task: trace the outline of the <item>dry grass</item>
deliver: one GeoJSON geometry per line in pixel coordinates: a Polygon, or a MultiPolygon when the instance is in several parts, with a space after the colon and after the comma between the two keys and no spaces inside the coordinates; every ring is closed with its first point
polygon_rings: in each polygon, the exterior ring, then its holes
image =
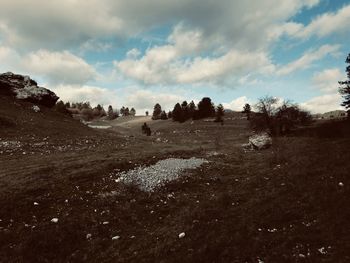
{"type": "Polygon", "coordinates": [[[350,154],[349,150],[350,142],[349,137],[322,138],[315,133],[299,134],[274,140],[274,146],[268,150],[245,152],[240,145],[246,142],[249,134],[246,120],[226,120],[224,126],[200,121],[179,124],[168,121],[149,122],[152,131],[159,133],[150,137],[142,136],[138,126],[122,131],[122,135],[132,134],[136,137],[120,142],[128,146],[116,148],[113,143],[109,142],[90,152],[86,159],[70,159],[74,153],[48,155],[46,162],[62,162],[62,167],[55,166],[51,169],[30,171],[30,167],[39,160],[32,161],[30,166],[24,158],[16,165],[28,165],[26,176],[18,175],[29,184],[25,187],[12,187],[13,191],[0,199],[0,227],[0,259],[5,262],[208,262],[258,262],[258,258],[266,262],[346,262],[350,261],[349,192],[350,181],[348,177],[350,154]],[[148,165],[166,157],[194,157],[205,157],[211,162],[151,194],[112,181],[108,174],[115,169],[127,170],[138,165],[148,165]],[[50,222],[52,217],[59,217],[58,225],[50,222]],[[120,240],[112,241],[112,236],[120,235],[120,240]],[[187,235],[181,239],[177,236],[183,231],[187,235]],[[41,180],[30,181],[33,176],[41,180]],[[38,202],[39,206],[33,206],[33,202],[38,202]],[[91,240],[85,237],[91,233],[91,240]]]}

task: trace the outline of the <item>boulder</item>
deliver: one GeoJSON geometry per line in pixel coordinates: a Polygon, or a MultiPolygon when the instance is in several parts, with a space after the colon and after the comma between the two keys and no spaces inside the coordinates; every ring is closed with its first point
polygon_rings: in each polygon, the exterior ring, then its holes
{"type": "Polygon", "coordinates": [[[272,140],[271,136],[268,133],[264,132],[260,132],[262,133],[255,134],[249,137],[249,144],[253,149],[260,150],[269,148],[272,144],[272,140]]]}
{"type": "Polygon", "coordinates": [[[30,102],[48,107],[53,107],[56,103],[59,98],[55,93],[45,88],[37,86],[37,83],[28,76],[19,75],[9,72],[8,73],[0,74],[0,95],[10,96],[14,96],[16,98],[20,100],[25,100],[30,102]]]}

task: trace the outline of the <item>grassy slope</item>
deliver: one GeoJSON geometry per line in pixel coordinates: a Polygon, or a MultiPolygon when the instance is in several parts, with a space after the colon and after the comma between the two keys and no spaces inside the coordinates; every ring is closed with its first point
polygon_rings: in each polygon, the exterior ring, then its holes
{"type": "MultiPolygon", "coordinates": [[[[128,147],[110,147],[107,154],[103,147],[89,153],[89,157],[85,162],[66,164],[63,168],[57,167],[45,178],[53,182],[49,188],[39,181],[26,190],[20,190],[1,200],[0,223],[2,234],[0,241],[0,257],[7,262],[65,262],[69,261],[110,262],[258,262],[258,258],[267,262],[348,262],[350,248],[349,167],[349,150],[350,140],[347,136],[324,138],[302,134],[275,140],[273,148],[259,152],[244,152],[239,144],[246,142],[248,135],[245,120],[227,120],[224,126],[200,121],[182,124],[158,121],[150,123],[151,129],[159,132],[157,136],[135,138],[128,141],[128,147]],[[115,168],[125,170],[141,164],[151,164],[167,156],[195,157],[206,157],[210,163],[195,171],[189,172],[187,176],[150,195],[114,182],[108,174],[115,168]],[[54,217],[59,217],[59,224],[54,224],[49,221],[54,217]],[[186,237],[182,239],[177,238],[180,232],[186,232],[186,237]],[[116,191],[113,196],[100,196],[111,191],[116,191]],[[115,235],[122,237],[117,241],[110,240],[115,235]],[[88,233],[92,234],[92,239],[85,239],[88,233]],[[39,202],[40,206],[33,206],[34,201],[39,202]],[[322,246],[326,254],[319,253],[322,246]],[[155,137],[161,138],[161,142],[156,142],[155,137]],[[109,225],[102,225],[103,221],[108,221],[109,225]]],[[[139,127],[135,126],[131,132],[136,135],[139,127]]],[[[63,155],[55,155],[54,160],[61,160],[63,155]]]]}

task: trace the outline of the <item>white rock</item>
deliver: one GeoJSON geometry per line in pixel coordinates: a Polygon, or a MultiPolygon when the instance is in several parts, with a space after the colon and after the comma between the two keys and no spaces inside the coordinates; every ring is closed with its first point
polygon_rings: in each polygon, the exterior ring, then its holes
{"type": "Polygon", "coordinates": [[[345,185],[341,182],[340,181],[338,185],[342,187],[345,185]]]}
{"type": "Polygon", "coordinates": [[[38,105],[33,105],[32,108],[34,112],[40,112],[40,107],[36,106],[38,105]]]}
{"type": "Polygon", "coordinates": [[[179,237],[180,239],[185,237],[185,232],[183,232],[179,234],[179,237]]]}
{"type": "Polygon", "coordinates": [[[112,237],[112,240],[116,240],[120,239],[120,236],[116,236],[112,237]]]}
{"type": "Polygon", "coordinates": [[[58,218],[53,218],[52,217],[51,222],[56,223],[58,223],[59,219],[58,221],[58,218]]]}
{"type": "Polygon", "coordinates": [[[36,206],[38,206],[40,204],[36,202],[32,203],[36,206]]]}
{"type": "Polygon", "coordinates": [[[322,247],[318,249],[319,252],[324,255],[327,254],[327,253],[324,247],[322,247]]]}
{"type": "Polygon", "coordinates": [[[89,233],[86,235],[86,239],[91,239],[92,235],[92,234],[89,233]]]}
{"type": "Polygon", "coordinates": [[[251,136],[249,138],[249,143],[251,146],[251,147],[255,149],[260,150],[268,148],[272,145],[272,140],[271,136],[267,133],[266,132],[262,132],[251,136]]]}

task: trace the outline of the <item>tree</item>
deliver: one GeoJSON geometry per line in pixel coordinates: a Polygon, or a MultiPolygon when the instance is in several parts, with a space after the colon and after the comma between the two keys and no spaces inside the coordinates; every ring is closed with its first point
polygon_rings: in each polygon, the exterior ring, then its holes
{"type": "Polygon", "coordinates": [[[128,107],[126,107],[124,111],[123,117],[124,116],[129,116],[130,114],[130,112],[128,107]]]}
{"type": "Polygon", "coordinates": [[[183,101],[181,105],[183,114],[183,120],[185,121],[190,118],[189,113],[188,105],[187,101],[183,101]]]}
{"type": "Polygon", "coordinates": [[[223,122],[222,116],[223,117],[224,115],[224,108],[222,104],[219,104],[216,109],[216,117],[215,122],[223,122]]]}
{"type": "Polygon", "coordinates": [[[307,112],[300,109],[298,105],[294,104],[287,100],[281,103],[278,99],[270,96],[262,97],[255,106],[259,112],[250,120],[252,125],[255,130],[267,130],[273,135],[283,135],[289,132],[294,127],[297,125],[308,125],[311,121],[311,115],[307,112]]]}
{"type": "Polygon", "coordinates": [[[125,113],[125,108],[123,105],[122,108],[120,109],[120,113],[123,117],[125,113]]]}
{"type": "Polygon", "coordinates": [[[117,118],[118,116],[117,112],[114,112],[113,108],[110,104],[108,107],[107,115],[108,119],[112,120],[117,118]]]}
{"type": "Polygon", "coordinates": [[[270,96],[266,96],[264,97],[259,99],[257,104],[255,106],[260,114],[261,114],[261,116],[264,121],[263,124],[264,122],[265,129],[269,129],[272,133],[273,128],[272,123],[273,114],[274,115],[277,109],[277,105],[278,99],[274,97],[270,96]]]}
{"type": "Polygon", "coordinates": [[[155,103],[154,110],[152,116],[152,118],[153,120],[160,119],[160,115],[162,111],[161,105],[157,103],[156,105],[155,103]]]}
{"type": "Polygon", "coordinates": [[[58,112],[69,115],[71,115],[69,111],[67,110],[66,106],[62,100],[59,101],[55,104],[54,109],[58,112]]]}
{"type": "Polygon", "coordinates": [[[172,114],[173,116],[172,111],[169,111],[167,117],[169,118],[167,119],[172,119],[172,114]]]}
{"type": "Polygon", "coordinates": [[[172,119],[175,121],[183,122],[184,121],[182,108],[180,104],[178,102],[174,107],[173,111],[172,112],[172,119]]]}
{"type": "Polygon", "coordinates": [[[145,113],[146,116],[149,116],[149,112],[147,110],[145,113]]]}
{"type": "Polygon", "coordinates": [[[199,118],[204,118],[213,116],[215,113],[215,108],[210,98],[208,97],[204,97],[198,104],[198,112],[199,118]]]}
{"type": "Polygon", "coordinates": [[[160,119],[163,120],[167,120],[168,118],[168,117],[165,111],[162,111],[160,115],[160,119]]]}
{"type": "Polygon", "coordinates": [[[339,81],[340,87],[339,86],[339,91],[343,98],[344,99],[341,105],[342,106],[343,106],[347,109],[348,113],[348,119],[350,119],[350,114],[349,116],[350,110],[350,54],[349,54],[346,59],[346,61],[345,61],[348,65],[346,68],[347,77],[348,79],[344,81],[339,81]]]}
{"type": "Polygon", "coordinates": [[[194,102],[193,101],[193,100],[189,103],[188,108],[188,112],[189,118],[193,118],[196,110],[196,106],[194,102]]]}
{"type": "Polygon", "coordinates": [[[247,120],[250,120],[251,108],[250,104],[247,103],[247,105],[246,103],[243,109],[243,113],[245,113],[247,117],[247,120]]]}
{"type": "Polygon", "coordinates": [[[136,110],[133,108],[131,108],[130,113],[131,116],[135,116],[136,114],[136,110]]]}

